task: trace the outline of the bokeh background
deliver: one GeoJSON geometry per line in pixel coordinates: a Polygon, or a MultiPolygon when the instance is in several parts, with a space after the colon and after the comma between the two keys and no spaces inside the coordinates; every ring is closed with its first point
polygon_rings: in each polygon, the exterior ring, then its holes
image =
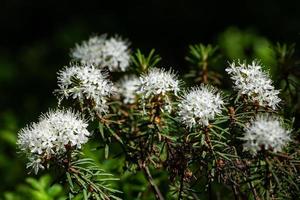
{"type": "MultiPolygon", "coordinates": [[[[22,188],[29,189],[33,180],[26,180],[28,170],[25,169],[25,159],[16,153],[16,138],[18,130],[30,122],[36,120],[40,113],[56,106],[57,102],[52,92],[56,87],[56,72],[70,62],[69,51],[76,43],[86,39],[92,34],[100,34],[107,33],[111,35],[118,34],[130,40],[132,49],[139,48],[143,51],[148,51],[154,47],[163,59],[161,66],[170,66],[181,72],[185,72],[189,66],[184,57],[187,53],[189,44],[202,43],[206,44],[210,43],[218,45],[228,60],[235,59],[258,58],[271,67],[274,62],[269,46],[277,42],[296,43],[296,56],[299,52],[300,36],[300,1],[294,0],[279,1],[273,0],[218,1],[174,0],[170,1],[158,0],[139,1],[135,0],[125,1],[108,0],[104,1],[64,1],[46,0],[42,1],[24,0],[0,0],[0,6],[0,115],[0,198],[13,199],[21,198],[11,193],[21,193],[22,188]]],[[[137,182],[135,186],[123,184],[123,188],[128,192],[127,199],[137,194],[133,190],[146,190],[145,185],[136,181],[143,178],[128,178],[127,182],[137,182]]],[[[41,183],[47,185],[49,179],[45,176],[41,183]]],[[[104,168],[110,168],[107,163],[104,168]]],[[[60,191],[57,186],[56,191],[60,191]]]]}

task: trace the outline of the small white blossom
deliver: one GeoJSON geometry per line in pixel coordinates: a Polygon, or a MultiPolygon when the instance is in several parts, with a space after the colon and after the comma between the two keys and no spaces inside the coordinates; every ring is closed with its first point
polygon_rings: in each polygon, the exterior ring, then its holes
{"type": "Polygon", "coordinates": [[[256,102],[261,106],[268,106],[275,110],[281,100],[278,96],[280,90],[275,90],[271,80],[266,72],[263,71],[261,66],[257,62],[253,61],[252,64],[240,63],[236,64],[235,62],[231,63],[229,68],[226,69],[227,73],[231,76],[231,78],[234,82],[234,87],[239,93],[239,95],[247,95],[250,101],[256,102]]]}
{"type": "Polygon", "coordinates": [[[100,115],[108,113],[108,108],[107,102],[109,98],[115,91],[115,89],[111,81],[107,79],[107,74],[100,69],[96,68],[92,65],[74,65],[66,68],[58,72],[58,83],[59,89],[54,91],[61,96],[60,102],[64,98],[68,99],[70,97],[77,99],[80,103],[89,102],[95,111],[100,115]]]}
{"type": "Polygon", "coordinates": [[[77,44],[75,48],[71,50],[71,55],[73,59],[79,61],[83,64],[93,64],[98,67],[102,68],[107,67],[111,71],[125,71],[128,67],[130,63],[130,52],[128,42],[119,37],[114,37],[108,38],[105,34],[100,36],[93,36],[88,40],[83,42],[79,45],[77,44]]]}
{"type": "Polygon", "coordinates": [[[214,119],[216,115],[220,114],[222,111],[222,106],[225,105],[221,95],[216,89],[211,86],[206,85],[202,85],[199,87],[194,87],[187,93],[182,97],[182,99],[178,105],[179,110],[178,114],[182,122],[189,128],[194,127],[198,125],[203,126],[209,126],[209,121],[214,119]]]}
{"type": "Polygon", "coordinates": [[[250,126],[246,128],[244,135],[245,136],[241,139],[245,141],[244,146],[244,150],[247,150],[254,154],[263,148],[267,150],[273,150],[274,152],[281,151],[284,146],[291,140],[289,135],[290,131],[285,130],[280,122],[278,118],[266,115],[258,115],[255,120],[252,121],[250,126]]]}
{"type": "Polygon", "coordinates": [[[51,111],[41,116],[38,123],[34,123],[20,130],[18,134],[18,138],[17,143],[20,150],[27,154],[30,162],[28,163],[27,167],[32,167],[36,174],[39,169],[44,169],[43,160],[47,158],[58,157],[62,155],[66,152],[66,145],[69,145],[74,148],[79,149],[81,148],[82,144],[86,143],[90,134],[87,128],[88,125],[85,120],[80,117],[79,114],[73,112],[69,110],[64,111],[60,110],[51,111]]]}
{"type": "Polygon", "coordinates": [[[102,46],[103,56],[103,66],[108,66],[109,70],[112,71],[124,71],[128,68],[130,61],[130,56],[127,42],[119,38],[111,38],[107,40],[106,40],[103,47],[102,46]]]}
{"type": "Polygon", "coordinates": [[[77,43],[75,48],[71,50],[71,54],[72,58],[84,64],[93,64],[97,65],[101,64],[102,60],[102,47],[104,44],[105,39],[106,41],[106,36],[104,35],[100,36],[96,36],[90,37],[87,41],[83,41],[80,45],[78,44],[77,43]]]}
{"type": "Polygon", "coordinates": [[[176,96],[180,89],[179,87],[180,83],[178,79],[177,80],[177,75],[172,71],[171,70],[167,71],[164,69],[155,68],[151,68],[148,73],[145,74],[140,77],[140,85],[141,83],[140,92],[144,98],[149,98],[150,96],[161,95],[165,95],[168,93],[174,93],[176,96]]]}
{"type": "Polygon", "coordinates": [[[117,89],[119,94],[123,97],[123,102],[126,104],[131,104],[135,102],[137,98],[137,94],[139,87],[140,83],[139,78],[133,75],[129,76],[126,76],[119,81],[117,85],[117,89]]]}
{"type": "Polygon", "coordinates": [[[156,96],[160,96],[163,97],[166,102],[166,104],[163,109],[168,111],[169,113],[171,110],[171,103],[169,99],[169,94],[172,94],[176,96],[180,90],[180,82],[178,79],[176,74],[171,70],[167,71],[164,69],[155,68],[151,68],[146,74],[141,75],[140,80],[140,88],[138,92],[142,95],[143,103],[144,105],[146,99],[150,99],[156,96]]]}

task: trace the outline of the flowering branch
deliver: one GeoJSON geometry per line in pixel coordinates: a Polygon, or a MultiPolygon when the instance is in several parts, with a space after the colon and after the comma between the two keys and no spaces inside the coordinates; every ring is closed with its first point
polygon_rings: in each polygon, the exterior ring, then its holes
{"type": "MultiPolygon", "coordinates": [[[[37,123],[33,123],[20,131],[18,135],[18,147],[29,159],[28,165],[35,173],[57,166],[66,174],[69,198],[94,199],[117,199],[122,195],[116,187],[120,185],[110,185],[109,182],[119,180],[106,173],[98,166],[103,164],[101,154],[95,153],[95,160],[82,155],[82,146],[96,145],[95,151],[104,149],[104,159],[113,159],[118,157],[124,170],[129,172],[142,171],[156,199],[199,199],[198,194],[206,196],[211,199],[215,198],[215,183],[230,191],[234,199],[271,199],[280,198],[284,195],[296,199],[300,193],[299,182],[300,164],[299,141],[292,130],[293,122],[282,118],[280,108],[282,101],[279,95],[281,91],[275,88],[271,79],[259,62],[232,62],[225,70],[233,83],[233,91],[230,96],[213,85],[220,85],[221,76],[212,70],[219,58],[217,48],[210,45],[192,45],[186,60],[197,68],[185,77],[197,77],[189,88],[184,88],[184,83],[173,69],[159,68],[157,65],[161,59],[152,49],[146,56],[139,49],[131,56],[129,42],[119,37],[108,37],[105,35],[92,37],[88,40],[76,45],[71,51],[72,63],[58,72],[58,89],[54,91],[58,99],[60,108],[42,115],[37,123]],[[160,170],[165,176],[153,178],[149,169],[160,170]],[[74,104],[74,110],[62,109],[62,105],[68,100],[74,104]],[[168,184],[163,188],[162,178],[168,184]],[[195,81],[202,84],[195,85],[195,81]],[[287,190],[291,186],[293,190],[287,190]],[[129,69],[133,74],[129,74],[129,69]]],[[[283,47],[278,47],[281,63],[285,62],[292,50],[288,50],[283,47]]],[[[122,172],[111,169],[115,172],[122,176],[122,172]]],[[[139,196],[143,195],[144,191],[139,191],[139,196]]]]}

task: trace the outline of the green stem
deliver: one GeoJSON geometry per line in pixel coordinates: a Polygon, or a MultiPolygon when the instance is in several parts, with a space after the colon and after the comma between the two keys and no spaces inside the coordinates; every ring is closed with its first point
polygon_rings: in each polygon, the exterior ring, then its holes
{"type": "Polygon", "coordinates": [[[207,61],[204,61],[202,71],[202,80],[204,84],[207,84],[208,82],[208,65],[207,61]]]}

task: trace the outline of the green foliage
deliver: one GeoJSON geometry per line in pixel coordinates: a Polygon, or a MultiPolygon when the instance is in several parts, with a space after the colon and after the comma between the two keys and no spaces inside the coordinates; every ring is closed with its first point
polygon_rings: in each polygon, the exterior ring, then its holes
{"type": "Polygon", "coordinates": [[[202,44],[198,44],[194,45],[189,45],[189,53],[186,57],[185,59],[196,66],[198,66],[201,70],[204,64],[205,65],[206,62],[211,62],[212,59],[216,59],[216,55],[215,57],[216,52],[218,49],[218,47],[214,47],[211,45],[210,44],[206,46],[202,44]]]}
{"type": "Polygon", "coordinates": [[[16,142],[17,138],[16,134],[19,128],[17,117],[11,112],[7,111],[0,114],[0,149],[0,174],[2,182],[6,184],[0,184],[0,198],[4,191],[10,188],[10,189],[14,187],[16,183],[23,181],[26,174],[24,170],[24,161],[21,157],[17,155],[16,148],[16,142]]]}
{"type": "Polygon", "coordinates": [[[113,189],[109,183],[111,181],[115,181],[120,179],[115,178],[110,174],[105,172],[101,169],[99,167],[92,159],[88,158],[82,158],[71,163],[67,173],[66,174],[70,190],[69,195],[69,199],[110,199],[114,199],[119,200],[117,199],[121,199],[113,194],[116,193],[120,193],[120,191],[113,189]]]}
{"type": "Polygon", "coordinates": [[[278,62],[282,64],[285,60],[290,59],[292,58],[294,53],[295,53],[295,46],[297,45],[293,44],[290,45],[286,44],[282,44],[278,42],[277,42],[275,46],[274,45],[274,50],[276,54],[276,56],[278,60],[278,62]]]}
{"type": "Polygon", "coordinates": [[[285,111],[285,115],[289,116],[300,112],[300,82],[299,75],[300,73],[299,62],[295,56],[295,44],[290,45],[283,43],[276,43],[273,47],[275,54],[277,62],[277,66],[275,72],[275,77],[278,77],[275,83],[278,87],[282,88],[281,93],[282,97],[285,101],[287,109],[285,111]]]}
{"type": "Polygon", "coordinates": [[[141,73],[145,72],[150,68],[154,67],[155,66],[160,62],[161,58],[159,55],[155,54],[155,49],[152,49],[149,53],[148,55],[144,55],[138,48],[131,58],[132,61],[135,66],[134,69],[137,73],[141,73]]]}
{"type": "Polygon", "coordinates": [[[66,196],[64,195],[64,191],[63,187],[59,184],[57,183],[53,183],[53,181],[50,175],[44,175],[38,179],[32,178],[27,178],[26,180],[26,184],[22,184],[18,186],[16,191],[14,192],[7,192],[4,194],[5,200],[29,200],[27,199],[36,200],[62,200],[66,199],[66,196]]]}
{"type": "Polygon", "coordinates": [[[230,61],[239,59],[242,60],[250,60],[257,59],[261,61],[265,65],[271,67],[271,72],[273,71],[272,66],[276,65],[276,62],[274,54],[274,50],[272,49],[272,45],[268,39],[259,35],[253,31],[249,30],[244,31],[234,27],[230,27],[223,33],[219,37],[219,41],[218,43],[222,52],[230,61]]]}
{"type": "Polygon", "coordinates": [[[220,59],[220,55],[218,51],[218,47],[217,46],[213,46],[209,44],[206,46],[202,44],[197,44],[193,45],[189,45],[189,50],[188,54],[185,58],[192,66],[190,72],[186,75],[186,79],[192,77],[196,83],[209,83],[215,85],[220,85],[221,83],[221,76],[217,71],[213,70],[216,65],[218,64],[218,60],[220,59]]]}

